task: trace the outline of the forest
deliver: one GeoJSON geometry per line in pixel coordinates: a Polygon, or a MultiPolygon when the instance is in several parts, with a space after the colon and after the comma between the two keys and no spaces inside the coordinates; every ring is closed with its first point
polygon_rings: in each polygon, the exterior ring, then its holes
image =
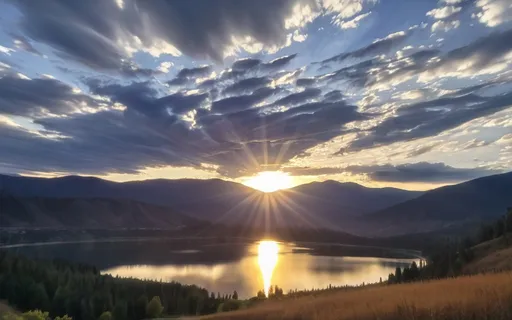
{"type": "Polygon", "coordinates": [[[33,260],[4,251],[0,251],[0,300],[6,300],[12,306],[21,311],[36,310],[42,310],[49,313],[50,317],[68,316],[76,320],[116,319],[134,319],[155,318],[161,315],[193,315],[213,313],[217,311],[226,300],[237,298],[236,292],[232,294],[223,296],[211,294],[205,289],[192,285],[183,285],[175,282],[169,283],[133,279],[115,278],[109,275],[101,275],[95,267],[56,260],[51,261],[33,260]]]}

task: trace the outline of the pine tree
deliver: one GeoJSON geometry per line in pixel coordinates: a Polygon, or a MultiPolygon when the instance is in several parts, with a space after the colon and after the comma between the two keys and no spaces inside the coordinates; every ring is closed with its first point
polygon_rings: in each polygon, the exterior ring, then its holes
{"type": "Polygon", "coordinates": [[[395,279],[397,283],[402,283],[402,271],[400,267],[397,267],[395,273],[395,278],[397,279],[395,279]]]}
{"type": "Polygon", "coordinates": [[[162,313],[163,309],[160,298],[159,296],[154,296],[148,304],[146,308],[146,316],[151,319],[159,317],[162,313]]]}

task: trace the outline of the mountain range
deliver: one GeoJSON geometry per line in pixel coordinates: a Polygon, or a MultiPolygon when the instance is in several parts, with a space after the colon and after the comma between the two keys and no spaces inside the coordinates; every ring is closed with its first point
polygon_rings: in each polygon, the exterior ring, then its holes
{"type": "Polygon", "coordinates": [[[512,206],[512,172],[482,178],[425,192],[408,191],[394,188],[369,188],[353,183],[341,183],[333,181],[315,182],[267,194],[237,183],[217,179],[207,180],[195,180],[191,179],[171,180],[162,179],[117,183],[96,178],[75,176],[48,179],[42,178],[0,175],[0,196],[3,200],[0,204],[0,226],[67,227],[150,227],[171,228],[203,221],[213,223],[232,224],[254,227],[267,227],[272,226],[329,228],[366,235],[392,235],[439,230],[470,221],[491,220],[504,213],[507,206],[512,206]]]}

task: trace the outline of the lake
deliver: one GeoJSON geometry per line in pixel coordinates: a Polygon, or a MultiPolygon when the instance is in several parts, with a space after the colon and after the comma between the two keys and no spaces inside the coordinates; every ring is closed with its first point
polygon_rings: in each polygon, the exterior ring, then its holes
{"type": "Polygon", "coordinates": [[[418,260],[417,252],[404,250],[332,244],[279,242],[269,240],[255,241],[242,240],[218,241],[200,239],[162,240],[104,242],[75,243],[20,247],[9,249],[36,258],[56,258],[94,265],[104,274],[116,276],[179,282],[185,284],[195,284],[211,291],[227,294],[236,290],[241,298],[248,298],[256,295],[259,290],[267,291],[270,285],[277,285],[285,291],[300,289],[325,288],[329,286],[357,285],[376,282],[387,279],[388,274],[394,271],[397,266],[404,267],[418,260]]]}

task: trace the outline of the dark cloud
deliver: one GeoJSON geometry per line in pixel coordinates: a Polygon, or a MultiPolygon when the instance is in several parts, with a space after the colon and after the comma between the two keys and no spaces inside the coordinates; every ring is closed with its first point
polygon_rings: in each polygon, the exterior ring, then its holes
{"type": "Polygon", "coordinates": [[[133,64],[122,63],[121,67],[119,71],[122,75],[129,77],[150,77],[161,74],[162,72],[158,70],[155,70],[147,68],[141,68],[133,64]]]}
{"type": "Polygon", "coordinates": [[[171,86],[181,86],[185,85],[190,81],[186,78],[181,78],[177,77],[167,82],[168,85],[171,86]]]}
{"type": "Polygon", "coordinates": [[[118,84],[103,85],[97,81],[89,81],[88,84],[92,92],[96,94],[109,97],[111,101],[120,103],[131,109],[151,117],[169,118],[170,113],[182,114],[200,107],[209,97],[208,93],[196,94],[185,94],[180,92],[165,96],[160,96],[157,90],[152,87],[150,82],[135,82],[127,86],[123,86],[118,84]]]}
{"type": "Polygon", "coordinates": [[[377,40],[367,46],[361,48],[350,52],[342,53],[338,55],[332,57],[321,62],[323,64],[334,62],[341,62],[347,59],[354,58],[358,58],[356,59],[388,53],[391,49],[401,44],[411,36],[412,31],[400,31],[402,32],[393,33],[382,39],[377,40]]]}
{"type": "MultiPolygon", "coordinates": [[[[44,3],[35,3],[31,1],[19,0],[14,2],[22,14],[20,25],[24,35],[36,41],[47,44],[55,50],[56,55],[64,59],[71,59],[97,70],[101,70],[117,72],[130,77],[145,77],[160,73],[153,70],[140,68],[133,64],[126,49],[120,46],[119,42],[126,42],[131,39],[120,38],[120,34],[136,36],[141,32],[137,17],[133,12],[125,11],[118,8],[114,1],[108,1],[94,0],[85,2],[75,1],[50,0],[44,3]]],[[[24,44],[30,44],[26,40],[24,44]]]]}
{"type": "Polygon", "coordinates": [[[212,71],[212,66],[200,66],[202,67],[190,68],[184,68],[180,70],[174,79],[166,83],[172,86],[179,86],[187,84],[190,81],[200,78],[208,76],[212,71]]]}
{"type": "Polygon", "coordinates": [[[297,86],[306,87],[311,86],[315,84],[317,80],[314,78],[300,78],[296,80],[296,84],[297,86]]]}
{"type": "Polygon", "coordinates": [[[343,100],[344,97],[340,90],[334,90],[324,94],[324,101],[333,102],[341,100],[343,100]]]}
{"type": "Polygon", "coordinates": [[[280,1],[268,0],[255,1],[249,0],[222,0],[214,2],[198,0],[184,1],[167,1],[158,0],[138,2],[140,11],[150,16],[152,21],[151,26],[154,35],[173,44],[183,52],[191,56],[199,58],[211,58],[217,61],[221,61],[223,57],[223,50],[233,44],[233,38],[237,36],[249,36],[256,41],[268,45],[283,45],[286,41],[286,36],[288,32],[285,27],[285,18],[291,15],[293,8],[298,2],[309,3],[314,7],[314,1],[284,0],[280,1]]]}
{"type": "Polygon", "coordinates": [[[268,46],[280,46],[286,43],[286,38],[289,31],[285,27],[285,19],[293,14],[293,9],[297,3],[309,4],[313,7],[317,6],[314,0],[261,0],[256,2],[251,0],[221,0],[213,2],[200,0],[174,1],[157,0],[147,1],[124,0],[122,9],[113,1],[94,0],[84,1],[50,0],[36,4],[29,0],[12,0],[22,14],[20,26],[25,35],[34,40],[51,46],[61,57],[72,59],[95,69],[110,70],[120,70],[124,61],[130,58],[130,52],[134,49],[143,48],[147,50],[158,47],[165,43],[170,44],[186,55],[197,58],[221,61],[227,48],[235,46],[235,39],[249,36],[255,41],[268,46]]]}
{"type": "Polygon", "coordinates": [[[198,78],[206,76],[210,74],[212,70],[211,66],[200,66],[202,67],[190,68],[184,68],[179,71],[177,75],[177,78],[188,78],[186,79],[194,78],[198,78]]]}
{"type": "Polygon", "coordinates": [[[257,90],[252,93],[253,94],[242,95],[226,98],[216,101],[212,103],[212,111],[216,112],[225,113],[244,110],[250,108],[258,103],[263,101],[270,96],[280,92],[281,90],[277,88],[276,89],[265,87],[257,90]]]}
{"type": "Polygon", "coordinates": [[[274,105],[279,106],[288,106],[300,104],[312,99],[313,99],[321,95],[322,91],[320,89],[314,88],[309,88],[300,92],[291,94],[278,100],[274,103],[274,105]]]}
{"type": "Polygon", "coordinates": [[[344,129],[344,125],[353,121],[365,119],[366,116],[357,112],[357,108],[343,103],[310,103],[281,112],[276,112],[269,114],[259,113],[257,109],[250,109],[224,116],[207,116],[199,119],[204,131],[211,139],[231,146],[226,151],[217,153],[211,156],[210,160],[222,164],[219,171],[223,174],[234,177],[263,170],[268,170],[269,164],[277,167],[294,157],[302,154],[308,149],[316,145],[348,131],[344,129]]]}
{"type": "Polygon", "coordinates": [[[256,77],[252,78],[249,78],[241,80],[229,86],[224,90],[224,94],[239,94],[248,92],[266,86],[271,83],[271,79],[267,77],[256,77]]]}
{"type": "Polygon", "coordinates": [[[245,71],[254,68],[259,65],[261,64],[261,60],[257,59],[247,58],[246,59],[242,59],[238,60],[233,63],[232,68],[234,70],[238,70],[245,71]]]}
{"type": "Polygon", "coordinates": [[[13,2],[20,10],[23,16],[20,25],[25,35],[36,41],[42,42],[52,47],[58,55],[75,60],[95,69],[112,70],[118,70],[122,68],[122,59],[127,57],[115,43],[118,26],[121,12],[117,8],[114,1],[92,1],[88,2],[74,1],[49,1],[45,3],[19,0],[13,2]]]}
{"type": "MultiPolygon", "coordinates": [[[[357,107],[348,105],[344,102],[319,102],[303,104],[281,112],[270,112],[252,106],[279,92],[283,89],[263,87],[246,96],[238,96],[213,102],[210,110],[202,107],[209,102],[208,94],[186,94],[182,92],[164,96],[161,91],[155,89],[152,82],[134,82],[128,85],[110,84],[89,80],[87,84],[91,92],[127,106],[125,111],[102,111],[91,114],[73,114],[65,118],[38,118],[35,123],[44,128],[39,135],[6,125],[1,126],[0,149],[4,151],[0,159],[4,163],[14,164],[19,171],[60,171],[94,174],[113,172],[135,173],[143,167],[170,165],[199,167],[201,163],[211,163],[219,166],[219,172],[235,177],[262,169],[260,165],[284,163],[295,156],[303,154],[305,150],[341,134],[345,124],[367,117],[357,112],[357,107]],[[196,109],[196,127],[175,115],[196,109]],[[48,139],[44,135],[64,137],[48,139]],[[37,163],[31,161],[35,156],[39,157],[37,163]]],[[[60,98],[51,94],[51,86],[44,89],[37,97],[48,100],[60,98]]],[[[51,101],[51,106],[55,108],[66,104],[58,101],[51,101]]],[[[42,89],[28,88],[25,94],[38,92],[42,89]]],[[[42,83],[55,85],[57,81],[45,79],[42,83]]],[[[29,84],[38,83],[34,80],[25,80],[29,84]]],[[[2,98],[10,97],[9,94],[1,94],[2,98]]],[[[64,95],[62,99],[68,101],[69,97],[64,95]]]]}
{"type": "Polygon", "coordinates": [[[488,175],[500,173],[500,171],[493,170],[485,168],[455,168],[442,163],[435,163],[421,162],[417,163],[398,165],[394,166],[389,164],[385,165],[363,166],[350,166],[344,169],[347,172],[358,174],[366,174],[372,181],[393,182],[442,183],[458,182],[462,181],[469,180],[488,175]]]}
{"type": "Polygon", "coordinates": [[[21,116],[39,117],[49,113],[60,115],[77,112],[84,107],[96,108],[100,106],[100,102],[86,95],[74,92],[73,88],[55,79],[34,79],[30,80],[11,75],[5,75],[0,80],[0,113],[21,116]]]}

